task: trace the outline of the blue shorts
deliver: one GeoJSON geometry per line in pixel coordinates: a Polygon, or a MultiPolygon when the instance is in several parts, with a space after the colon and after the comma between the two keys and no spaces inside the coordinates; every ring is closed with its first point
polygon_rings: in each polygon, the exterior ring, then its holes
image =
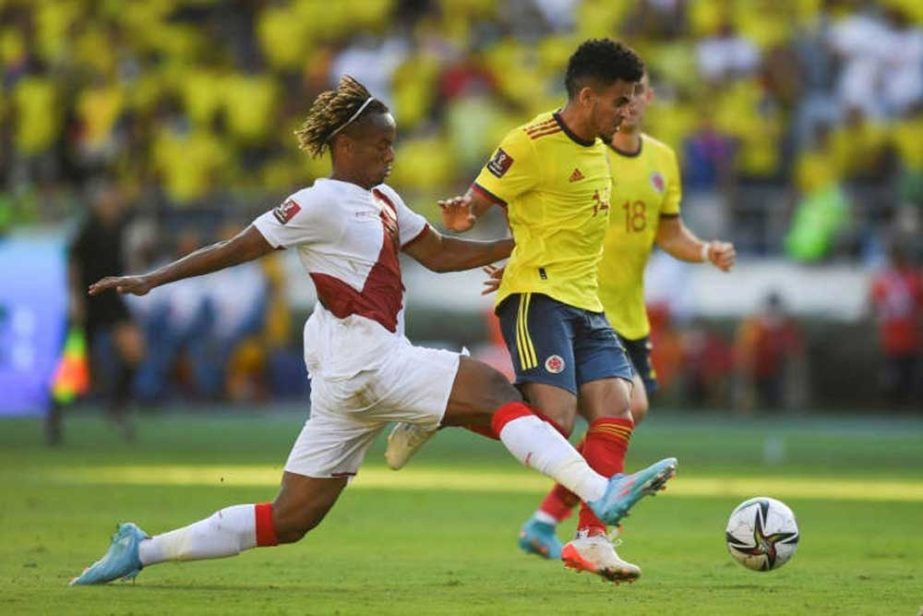
{"type": "Polygon", "coordinates": [[[517,385],[530,382],[542,383],[562,388],[576,395],[580,386],[588,382],[609,378],[632,379],[633,374],[630,362],[620,341],[603,313],[595,313],[562,303],[543,294],[526,293],[511,295],[498,306],[497,311],[505,341],[512,357],[517,385]]]}
{"type": "Polygon", "coordinates": [[[652,345],[648,336],[634,340],[630,340],[619,335],[620,339],[623,344],[627,354],[631,361],[635,373],[639,375],[644,385],[647,394],[649,398],[657,391],[658,385],[656,377],[656,373],[651,362],[651,355],[652,345]]]}

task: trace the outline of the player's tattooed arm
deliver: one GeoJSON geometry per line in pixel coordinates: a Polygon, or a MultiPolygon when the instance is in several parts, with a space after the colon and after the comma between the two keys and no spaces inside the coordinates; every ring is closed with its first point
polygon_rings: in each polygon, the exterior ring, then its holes
{"type": "Polygon", "coordinates": [[[178,260],[146,274],[135,276],[106,277],[89,286],[88,292],[92,297],[113,289],[122,294],[146,295],[152,289],[177,280],[203,275],[259,258],[275,250],[266,240],[260,231],[253,224],[232,239],[218,242],[193,252],[178,260]]]}

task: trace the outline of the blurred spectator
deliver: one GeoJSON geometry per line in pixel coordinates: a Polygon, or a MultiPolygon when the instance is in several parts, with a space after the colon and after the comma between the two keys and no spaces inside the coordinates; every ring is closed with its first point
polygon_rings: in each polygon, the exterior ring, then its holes
{"type": "Polygon", "coordinates": [[[860,106],[851,105],[846,108],[842,123],[833,130],[830,136],[830,146],[834,164],[840,177],[849,180],[872,182],[880,182],[884,180],[889,171],[886,153],[887,133],[883,124],[879,121],[870,120],[860,106]]]}
{"type": "Polygon", "coordinates": [[[923,271],[911,261],[904,248],[896,243],[891,248],[888,265],[874,277],[871,288],[871,302],[879,329],[879,341],[883,358],[881,382],[887,403],[894,405],[906,405],[919,410],[923,404],[923,377],[920,364],[923,357],[923,271]]]}
{"type": "Polygon", "coordinates": [[[883,96],[888,114],[901,115],[923,99],[923,34],[923,28],[918,24],[914,24],[904,9],[893,5],[887,11],[887,16],[889,28],[884,58],[883,96]]]}
{"type": "Polygon", "coordinates": [[[732,348],[721,335],[711,330],[703,321],[695,320],[681,334],[683,357],[682,375],[684,402],[697,407],[718,408],[727,408],[730,379],[733,367],[733,357],[732,348]]]}
{"type": "MultiPolygon", "coordinates": [[[[195,380],[195,389],[198,396],[210,400],[223,399],[226,393],[228,361],[234,359],[240,345],[263,328],[267,306],[267,284],[261,264],[257,262],[250,262],[214,273],[201,281],[208,308],[208,317],[192,335],[189,357],[195,380]]],[[[230,240],[242,230],[238,224],[227,224],[218,233],[218,240],[230,240]]],[[[243,358],[239,358],[242,363],[248,363],[243,358]]]]}
{"type": "Polygon", "coordinates": [[[91,212],[79,229],[70,247],[69,256],[72,321],[84,327],[87,343],[87,351],[90,362],[93,393],[104,400],[109,419],[117,426],[127,440],[133,438],[133,429],[128,413],[132,395],[136,368],[143,358],[145,350],[144,340],[120,295],[112,293],[91,297],[87,294],[87,288],[102,277],[125,274],[123,249],[125,226],[124,205],[119,191],[113,184],[101,184],[94,187],[91,197],[91,212]]]}
{"type": "MultiPolygon", "coordinates": [[[[155,289],[143,302],[133,297],[130,305],[138,312],[149,343],[149,352],[139,371],[137,386],[139,398],[146,403],[158,402],[177,393],[173,378],[176,372],[182,368],[181,363],[184,354],[191,346],[204,345],[204,334],[212,318],[212,311],[207,302],[206,290],[201,280],[187,279],[168,286],[155,289]]],[[[179,233],[174,254],[179,257],[190,253],[202,246],[201,237],[197,230],[188,227],[179,233]]],[[[191,391],[194,378],[187,363],[186,374],[178,375],[177,381],[191,391]]]]}
{"type": "Polygon", "coordinates": [[[649,320],[651,325],[651,362],[657,377],[658,385],[665,390],[669,390],[683,369],[683,353],[682,340],[672,321],[669,305],[665,303],[654,303],[647,306],[649,320]]]}
{"type": "Polygon", "coordinates": [[[871,8],[871,4],[867,2],[867,7],[858,12],[844,16],[833,25],[830,31],[829,45],[834,52],[841,67],[836,88],[839,101],[843,107],[854,107],[859,109],[866,115],[877,117],[884,113],[883,98],[879,95],[869,95],[869,92],[880,92],[883,85],[880,80],[884,73],[882,68],[893,42],[885,25],[871,8]]]}
{"type": "Polygon", "coordinates": [[[781,296],[771,292],[766,298],[760,313],[747,318],[738,327],[735,343],[738,387],[735,397],[735,406],[739,411],[750,412],[754,409],[792,409],[805,398],[802,379],[805,372],[805,358],[803,333],[795,320],[787,312],[781,296]]]}
{"type": "Polygon", "coordinates": [[[731,176],[732,166],[735,147],[731,136],[721,132],[715,125],[716,118],[710,106],[704,104],[699,108],[698,127],[686,140],[683,147],[684,157],[683,177],[685,189],[689,191],[702,190],[715,190],[726,184],[731,176]]]}
{"type": "Polygon", "coordinates": [[[699,43],[697,49],[698,68],[700,76],[707,82],[711,84],[719,84],[728,80],[749,75],[756,71],[760,60],[760,52],[754,43],[739,34],[730,18],[726,17],[721,23],[714,35],[703,38],[699,43]]]}
{"type": "Polygon", "coordinates": [[[805,262],[817,261],[828,255],[848,217],[849,203],[841,183],[843,171],[838,165],[835,153],[831,144],[830,130],[826,124],[820,123],[815,126],[812,140],[799,155],[794,165],[795,191],[796,203],[789,230],[784,240],[784,245],[787,255],[794,260],[805,262]]]}

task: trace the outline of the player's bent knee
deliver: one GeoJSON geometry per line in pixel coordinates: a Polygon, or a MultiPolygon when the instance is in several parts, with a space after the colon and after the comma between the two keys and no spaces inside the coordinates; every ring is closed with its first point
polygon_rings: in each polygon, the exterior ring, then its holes
{"type": "Polygon", "coordinates": [[[636,425],[642,422],[646,416],[649,409],[647,401],[639,402],[633,400],[631,407],[631,414],[634,424],[636,425]]]}
{"type": "Polygon", "coordinates": [[[521,401],[522,397],[519,392],[507,379],[504,375],[495,370],[491,369],[488,374],[484,387],[485,396],[488,398],[486,405],[491,413],[496,409],[508,403],[521,401]]]}

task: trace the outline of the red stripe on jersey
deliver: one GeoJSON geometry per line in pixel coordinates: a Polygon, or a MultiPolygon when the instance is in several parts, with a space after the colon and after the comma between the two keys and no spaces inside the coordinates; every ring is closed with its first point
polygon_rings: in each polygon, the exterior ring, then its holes
{"type": "Polygon", "coordinates": [[[505,207],[508,204],[504,200],[495,195],[483,187],[476,183],[471,185],[471,189],[475,192],[479,193],[484,197],[494,203],[505,207]]]}
{"type": "Polygon", "coordinates": [[[543,131],[530,134],[530,138],[534,140],[539,138],[545,136],[557,133],[563,131],[559,126],[555,126],[550,128],[543,131]]]}
{"type": "Polygon", "coordinates": [[[553,118],[543,122],[524,128],[525,132],[530,133],[537,132],[545,129],[551,126],[557,125],[557,121],[553,118]]]}
{"type": "Polygon", "coordinates": [[[396,332],[398,315],[401,310],[404,290],[398,258],[399,242],[399,232],[394,204],[380,191],[373,189],[373,193],[383,204],[380,216],[384,234],[381,250],[375,263],[372,267],[361,290],[357,290],[347,283],[331,275],[316,273],[310,275],[316,287],[318,298],[322,305],[335,316],[342,319],[352,315],[358,315],[374,320],[393,333],[396,332]]]}

